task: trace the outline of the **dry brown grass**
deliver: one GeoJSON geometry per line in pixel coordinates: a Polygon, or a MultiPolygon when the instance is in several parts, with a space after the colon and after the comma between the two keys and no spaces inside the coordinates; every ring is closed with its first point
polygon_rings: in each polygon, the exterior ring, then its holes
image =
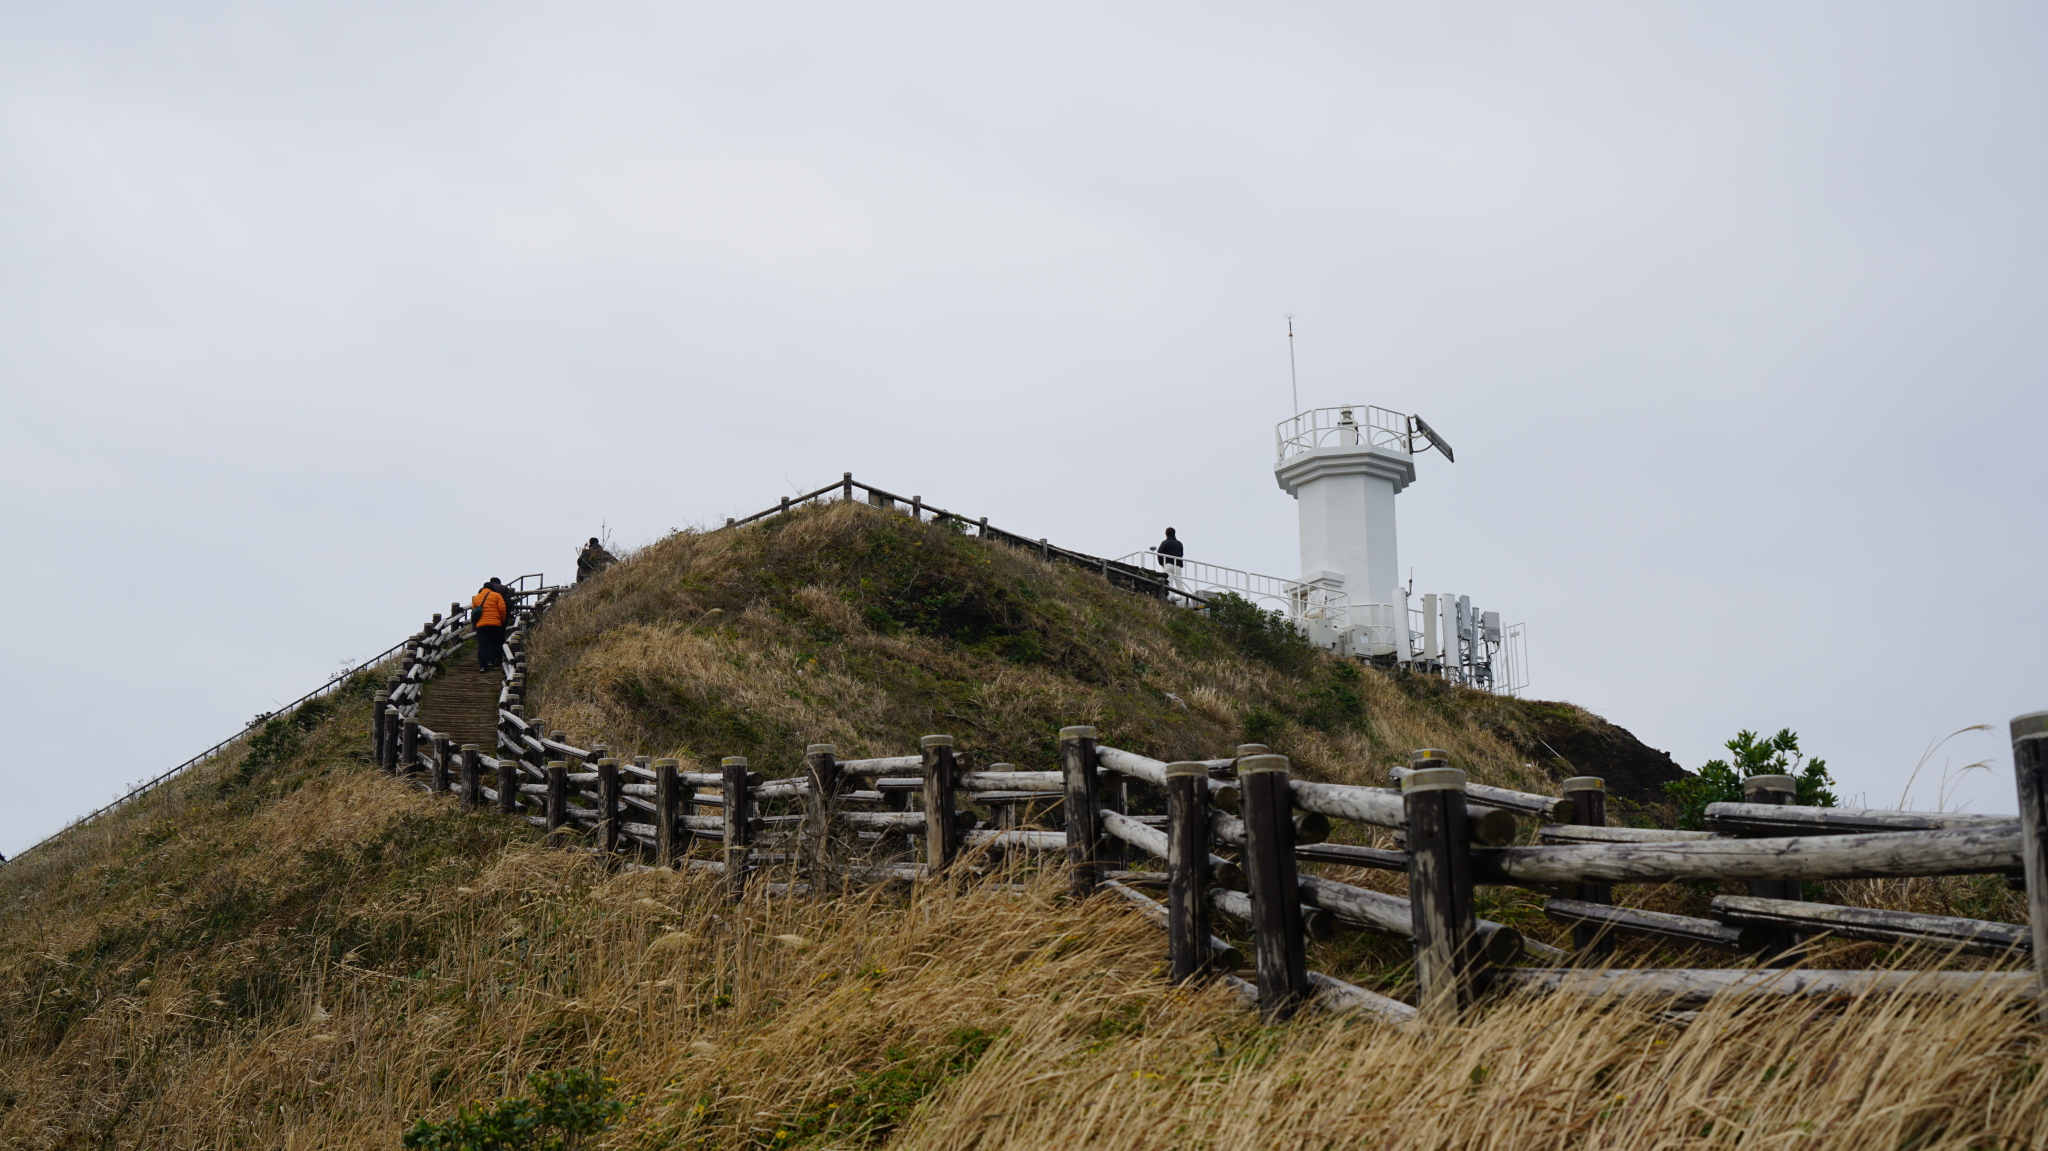
{"type": "Polygon", "coordinates": [[[1650,1004],[1528,1000],[1492,1004],[1461,1025],[1421,1028],[1317,1017],[1267,1028],[1221,994],[1164,988],[1157,931],[1111,904],[1069,905],[1054,873],[1018,889],[875,891],[834,899],[726,899],[714,876],[608,872],[588,855],[544,851],[508,822],[403,789],[359,766],[321,771],[317,751],[252,808],[210,796],[204,779],[115,817],[65,870],[56,859],[8,904],[0,976],[9,1028],[0,1064],[0,1143],[13,1148],[392,1147],[417,1116],[446,1116],[460,1101],[508,1093],[534,1068],[602,1065],[634,1103],[604,1147],[1301,1148],[2038,1147],[2048,1140],[2043,1030],[2009,1002],[1874,1000],[1792,1006],[1718,1006],[1688,1020],[1665,1018],[1650,1004]],[[231,936],[195,937],[227,889],[251,893],[262,913],[231,936]],[[255,968],[273,972],[282,992],[260,1004],[223,993],[255,968]],[[175,812],[178,828],[140,857],[136,840],[175,812]],[[169,883],[130,869],[142,857],[169,883]],[[153,948],[121,933],[142,924],[153,948]]]}

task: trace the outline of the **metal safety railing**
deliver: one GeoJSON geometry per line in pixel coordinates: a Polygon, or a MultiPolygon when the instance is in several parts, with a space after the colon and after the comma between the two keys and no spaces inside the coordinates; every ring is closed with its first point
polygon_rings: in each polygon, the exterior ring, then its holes
{"type": "Polygon", "coordinates": [[[1352,405],[1343,407],[1315,409],[1297,415],[1276,425],[1277,457],[1280,461],[1321,448],[1363,446],[1410,454],[1412,428],[1409,415],[1369,405],[1352,405]]]}

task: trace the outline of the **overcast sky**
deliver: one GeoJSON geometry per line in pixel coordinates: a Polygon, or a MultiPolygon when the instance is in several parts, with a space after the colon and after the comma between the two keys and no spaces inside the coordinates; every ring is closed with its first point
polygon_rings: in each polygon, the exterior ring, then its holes
{"type": "Polygon", "coordinates": [[[1196,558],[1294,576],[1295,505],[1273,482],[1273,425],[1291,412],[1284,317],[1296,315],[1302,407],[1362,402],[1425,415],[1458,450],[1455,464],[1427,455],[1400,505],[1403,574],[1528,623],[1533,695],[1577,701],[1695,768],[1739,728],[1795,728],[1852,797],[1895,805],[1927,743],[1965,725],[1911,791],[1930,806],[1946,763],[1956,805],[2013,810],[2005,721],[2048,704],[2044,635],[2048,109],[2043,8],[2022,4],[432,4],[40,4],[0,2],[0,364],[9,627],[0,691],[14,778],[0,833],[8,854],[394,641],[490,575],[569,574],[576,542],[605,528],[629,545],[855,476],[1076,550],[1121,556],[1176,525],[1196,558]]]}

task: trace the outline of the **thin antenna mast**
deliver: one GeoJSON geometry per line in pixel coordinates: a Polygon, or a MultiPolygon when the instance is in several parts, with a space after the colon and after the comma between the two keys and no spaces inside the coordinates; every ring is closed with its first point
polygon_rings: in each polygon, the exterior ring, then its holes
{"type": "Polygon", "coordinates": [[[1294,406],[1293,410],[1296,415],[1301,411],[1298,394],[1298,379],[1296,373],[1294,345],[1294,334],[1292,328],[1292,317],[1290,313],[1287,318],[1288,347],[1290,364],[1290,381],[1294,406]]]}

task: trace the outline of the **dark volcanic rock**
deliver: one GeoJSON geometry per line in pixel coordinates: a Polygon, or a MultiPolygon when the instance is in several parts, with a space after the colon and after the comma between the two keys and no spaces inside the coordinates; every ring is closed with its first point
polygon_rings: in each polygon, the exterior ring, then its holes
{"type": "Polygon", "coordinates": [[[1669,802],[1663,785],[1690,775],[1666,752],[1646,746],[1625,729],[1588,714],[1589,724],[1554,720],[1537,724],[1536,733],[1547,747],[1539,746],[1536,752],[1559,758],[1577,774],[1603,777],[1609,793],[1642,805],[1659,805],[1669,802]]]}

